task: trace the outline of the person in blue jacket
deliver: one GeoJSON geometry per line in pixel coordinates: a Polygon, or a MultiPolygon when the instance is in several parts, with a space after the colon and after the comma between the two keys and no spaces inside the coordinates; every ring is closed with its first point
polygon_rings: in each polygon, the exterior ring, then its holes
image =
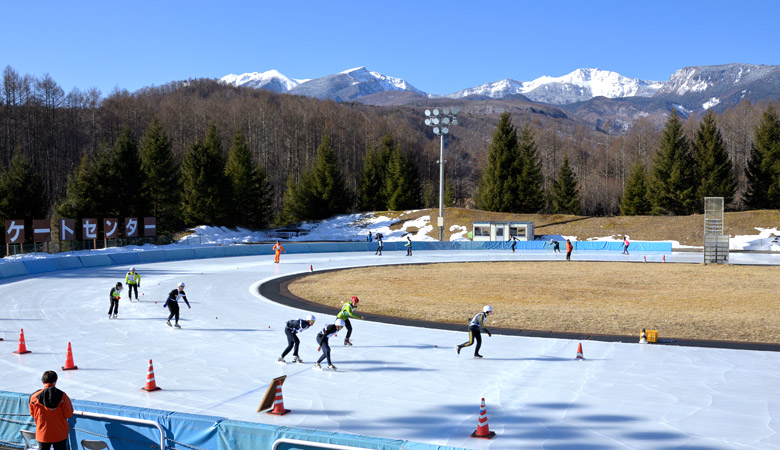
{"type": "Polygon", "coordinates": [[[168,307],[170,314],[166,322],[166,323],[170,328],[172,326],[170,320],[175,317],[175,328],[182,328],[178,323],[180,315],[178,300],[183,300],[190,310],[191,307],[184,291],[185,286],[184,282],[179,282],[177,288],[168,293],[168,298],[162,307],[168,307]]]}
{"type": "Polygon", "coordinates": [[[278,359],[278,362],[285,363],[284,357],[294,348],[293,354],[294,356],[293,363],[303,363],[304,361],[300,358],[298,352],[299,352],[300,340],[296,335],[314,325],[316,319],[314,315],[309,314],[305,318],[289,320],[286,324],[285,331],[284,329],[289,344],[278,359]]]}

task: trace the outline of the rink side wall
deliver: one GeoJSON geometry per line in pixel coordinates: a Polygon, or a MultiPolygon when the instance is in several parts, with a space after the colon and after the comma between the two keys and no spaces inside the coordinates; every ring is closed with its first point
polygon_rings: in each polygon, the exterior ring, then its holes
{"type": "MultiPolygon", "coordinates": [[[[329,432],[231,420],[221,417],[189,414],[169,411],[118,405],[72,399],[74,409],[79,411],[155,421],[161,425],[165,433],[166,448],[221,450],[238,450],[271,449],[277,440],[284,439],[379,450],[464,450],[452,447],[334,432],[329,432]]],[[[74,416],[69,420],[71,431],[68,439],[71,449],[81,448],[80,443],[82,439],[102,440],[108,442],[113,450],[159,449],[160,437],[159,430],[152,426],[80,416],[74,416]]],[[[23,448],[23,443],[19,429],[35,430],[35,425],[28,408],[29,394],[0,391],[0,445],[13,448],[23,448]]],[[[296,444],[294,448],[304,450],[322,448],[296,444]]],[[[292,448],[281,443],[279,449],[292,448]]]]}
{"type": "MultiPolygon", "coordinates": [[[[98,250],[89,252],[57,254],[38,259],[29,259],[15,260],[8,258],[0,259],[0,280],[55,271],[119,265],[130,265],[159,262],[211,258],[262,255],[270,255],[274,254],[271,244],[233,244],[165,249],[157,248],[144,250],[109,253],[98,250]]],[[[287,253],[375,252],[377,246],[376,242],[354,242],[308,243],[288,242],[284,244],[287,253]]],[[[439,250],[511,250],[511,241],[485,241],[481,242],[465,241],[442,242],[438,241],[413,241],[413,251],[439,250]]],[[[574,251],[623,251],[623,242],[594,241],[574,241],[574,251]]],[[[649,252],[672,253],[672,244],[667,242],[631,242],[629,251],[642,253],[649,252]]],[[[516,241],[516,251],[530,250],[535,251],[552,250],[552,245],[547,241],[516,241]]],[[[406,241],[393,241],[384,243],[383,251],[406,251],[406,241]]],[[[565,250],[565,242],[561,242],[561,247],[565,250]]]]}

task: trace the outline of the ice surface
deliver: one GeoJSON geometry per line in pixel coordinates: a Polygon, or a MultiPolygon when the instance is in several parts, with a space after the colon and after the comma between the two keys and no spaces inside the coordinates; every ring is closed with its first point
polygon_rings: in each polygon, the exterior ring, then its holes
{"type": "MultiPolygon", "coordinates": [[[[42,371],[54,369],[60,374],[59,384],[72,398],[211,415],[271,424],[362,434],[479,449],[551,448],[592,449],[630,448],[637,449],[780,449],[780,401],[776,393],[780,380],[780,353],[582,341],[585,360],[575,360],[578,341],[504,336],[484,337],[481,360],[472,359],[473,346],[457,355],[453,346],[466,340],[465,323],[463,332],[413,328],[355,319],[352,347],[344,347],[342,333],[331,340],[337,372],[311,370],[317,357],[315,333],[334,318],[319,314],[314,328],[301,334],[301,356],[306,364],[277,365],[276,360],[285,347],[284,322],[307,313],[261,299],[256,289],[262,281],[283,275],[331,268],[411,262],[400,250],[378,258],[371,253],[283,254],[279,265],[269,255],[134,265],[142,277],[140,304],[121,299],[118,320],[107,320],[108,294],[112,285],[125,276],[126,266],[64,271],[0,282],[0,382],[1,390],[26,393],[38,389],[42,371]],[[293,413],[277,417],[255,412],[271,378],[288,374],[283,393],[285,406],[293,413]],[[162,302],[179,281],[184,281],[192,309],[182,308],[181,331],[168,328],[162,302]],[[480,399],[485,397],[490,429],[499,435],[491,441],[469,438],[477,425],[480,399]],[[149,358],[153,360],[157,384],[163,391],[143,392],[149,358]],[[68,342],[72,343],[74,361],[79,370],[62,372],[68,342]],[[13,355],[22,327],[30,354],[13,355]]],[[[413,262],[552,258],[550,252],[469,251],[415,252],[413,262]]],[[[780,255],[732,254],[732,262],[778,264],[780,255]]],[[[667,261],[701,262],[701,252],[669,255],[667,261]]],[[[575,258],[626,259],[606,252],[576,252],[575,258]]]]}

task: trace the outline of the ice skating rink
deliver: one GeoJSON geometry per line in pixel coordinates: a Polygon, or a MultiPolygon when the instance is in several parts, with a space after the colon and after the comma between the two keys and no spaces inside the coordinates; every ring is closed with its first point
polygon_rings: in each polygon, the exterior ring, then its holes
{"type": "MultiPolygon", "coordinates": [[[[28,393],[39,388],[42,371],[54,369],[61,376],[58,384],[71,398],[216,416],[280,425],[360,434],[477,449],[545,448],[550,449],[780,449],[780,353],[768,352],[582,341],[585,360],[575,360],[578,341],[502,336],[483,339],[483,360],[472,359],[473,347],[456,356],[454,346],[467,338],[466,332],[451,332],[354,320],[353,347],[342,347],[343,335],[331,339],[337,372],[314,370],[317,331],[335,318],[318,315],[315,327],[300,334],[302,364],[279,365],[276,360],[286,345],[284,323],[307,313],[271,302],[258,295],[259,283],[281,275],[327,269],[378,264],[550,258],[550,253],[419,251],[410,259],[398,250],[377,258],[371,253],[283,254],[281,264],[273,264],[273,255],[184,261],[135,265],[142,278],[140,303],[130,303],[123,292],[118,320],[107,320],[109,290],[129,269],[123,266],[55,272],[0,282],[0,380],[0,390],[28,393]],[[277,417],[255,412],[272,377],[288,375],[283,391],[285,407],[293,413],[277,417]],[[193,309],[182,304],[181,330],[165,326],[164,298],[182,280],[193,309]],[[486,400],[489,426],[498,436],[490,441],[473,438],[482,397],[486,400]],[[153,359],[158,392],[140,391],[145,383],[149,359],[153,359]],[[69,341],[78,370],[62,371],[69,341]],[[23,327],[29,354],[14,354],[23,327]]],[[[731,262],[776,264],[778,256],[733,254],[731,262]]],[[[577,252],[573,258],[631,260],[619,254],[577,252]]],[[[673,254],[667,262],[700,262],[701,253],[673,254]]]]}

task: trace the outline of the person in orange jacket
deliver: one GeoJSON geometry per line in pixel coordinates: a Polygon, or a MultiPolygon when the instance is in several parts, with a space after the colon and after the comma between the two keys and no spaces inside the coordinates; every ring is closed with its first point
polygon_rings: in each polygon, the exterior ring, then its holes
{"type": "Polygon", "coordinates": [[[278,240],[274,246],[273,245],[273,249],[275,252],[275,263],[279,263],[280,257],[281,252],[284,251],[286,254],[286,251],[281,245],[279,241],[278,240]]]}
{"type": "Polygon", "coordinates": [[[44,387],[31,395],[29,401],[30,414],[34,419],[36,426],[36,439],[39,444],[39,449],[46,450],[66,450],[68,437],[70,432],[68,420],[74,413],[71,401],[67,394],[55,387],[58,377],[55,371],[45,371],[42,377],[44,387]]]}
{"type": "Polygon", "coordinates": [[[573,246],[570,240],[568,239],[567,238],[566,245],[566,252],[567,250],[566,259],[567,261],[570,260],[571,254],[573,250],[573,246]]]}

